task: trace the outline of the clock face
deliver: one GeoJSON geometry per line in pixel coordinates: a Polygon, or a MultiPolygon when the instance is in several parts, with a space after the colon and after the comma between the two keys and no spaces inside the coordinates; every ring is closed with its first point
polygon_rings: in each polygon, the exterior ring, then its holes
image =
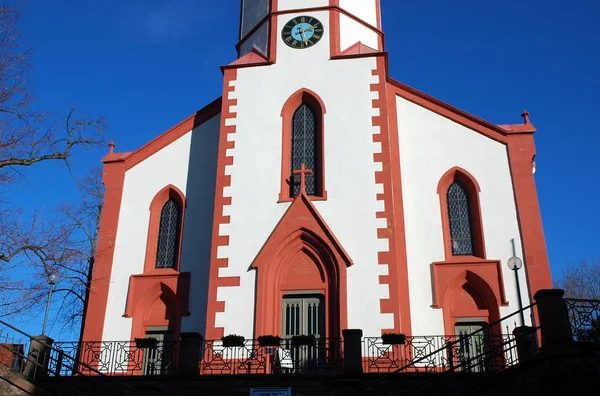
{"type": "Polygon", "coordinates": [[[299,49],[308,48],[316,44],[322,37],[324,29],[322,23],[314,17],[308,16],[299,16],[287,22],[283,28],[281,34],[283,40],[289,47],[299,49]]]}

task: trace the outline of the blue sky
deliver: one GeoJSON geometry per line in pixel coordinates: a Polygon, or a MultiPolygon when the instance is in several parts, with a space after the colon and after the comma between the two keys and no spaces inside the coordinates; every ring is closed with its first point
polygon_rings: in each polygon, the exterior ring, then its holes
{"type": "MultiPolygon", "coordinates": [[[[598,179],[600,140],[597,120],[600,60],[600,3],[589,0],[507,0],[493,2],[476,0],[432,1],[382,0],[383,29],[385,33],[391,77],[493,123],[521,123],[521,111],[527,108],[536,127],[537,165],[536,179],[552,271],[556,277],[565,264],[600,258],[599,232],[600,216],[596,201],[600,193],[598,179]]],[[[117,152],[134,150],[221,95],[222,75],[219,66],[235,61],[239,14],[239,0],[30,0],[21,24],[25,46],[34,50],[30,83],[40,107],[51,108],[58,113],[66,112],[72,104],[106,117],[110,136],[117,144],[117,152]]],[[[13,190],[14,196],[26,203],[51,205],[74,197],[69,179],[61,167],[54,164],[27,170],[28,181],[13,190]]],[[[79,152],[75,158],[81,170],[97,164],[106,151],[79,152]]]]}

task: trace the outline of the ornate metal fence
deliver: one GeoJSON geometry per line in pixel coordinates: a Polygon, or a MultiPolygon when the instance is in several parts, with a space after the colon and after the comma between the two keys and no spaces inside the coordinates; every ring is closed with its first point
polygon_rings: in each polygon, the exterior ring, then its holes
{"type": "MultiPolygon", "coordinates": [[[[60,352],[70,356],[79,356],[79,360],[87,365],[87,367],[78,367],[79,371],[86,375],[94,375],[96,371],[108,375],[169,375],[174,374],[177,360],[178,342],[160,342],[150,345],[141,345],[131,341],[118,341],[112,342],[104,341],[102,342],[55,342],[52,357],[58,362],[56,354],[60,352]]],[[[66,367],[60,370],[61,375],[71,375],[66,367]]]]}
{"type": "Polygon", "coordinates": [[[600,300],[572,299],[565,299],[572,334],[575,341],[586,342],[600,343],[600,300]]]}
{"type": "Polygon", "coordinates": [[[482,333],[459,336],[424,336],[406,337],[405,344],[384,344],[382,337],[367,337],[363,339],[363,371],[368,372],[393,372],[403,368],[407,371],[413,371],[440,372],[449,370],[482,372],[491,371],[498,365],[511,365],[517,362],[515,336],[511,334],[509,328],[506,328],[506,334],[492,335],[482,333]],[[497,357],[501,354],[502,358],[497,357]],[[494,356],[493,360],[490,356],[494,356]]]}
{"type": "Polygon", "coordinates": [[[276,345],[268,346],[259,344],[258,340],[246,339],[238,345],[230,346],[223,345],[222,340],[208,340],[204,342],[203,358],[200,364],[201,374],[312,374],[339,373],[342,369],[342,340],[338,338],[320,338],[301,346],[289,339],[285,339],[276,345]]]}

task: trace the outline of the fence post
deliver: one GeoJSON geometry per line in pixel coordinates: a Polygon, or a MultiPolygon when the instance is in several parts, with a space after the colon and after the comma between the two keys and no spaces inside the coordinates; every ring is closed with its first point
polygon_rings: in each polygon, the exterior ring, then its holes
{"type": "Polygon", "coordinates": [[[23,373],[27,378],[34,379],[42,378],[47,376],[51,350],[53,339],[43,335],[41,336],[35,336],[30,338],[31,343],[27,357],[27,361],[23,370],[23,373]]]}
{"type": "Polygon", "coordinates": [[[537,303],[541,332],[542,344],[542,349],[557,348],[568,348],[573,345],[573,340],[566,303],[563,298],[564,291],[560,289],[544,289],[535,293],[534,298],[537,303]]]}
{"type": "Polygon", "coordinates": [[[203,337],[200,333],[194,332],[180,333],[179,356],[179,360],[177,368],[177,374],[187,376],[195,376],[199,375],[199,363],[201,359],[201,353],[202,349],[203,337]]]}
{"type": "Polygon", "coordinates": [[[346,329],[342,331],[344,347],[344,373],[350,375],[362,374],[363,370],[362,363],[362,339],[363,333],[361,329],[346,329]]]}
{"type": "Polygon", "coordinates": [[[524,362],[530,359],[535,353],[537,349],[536,334],[535,328],[528,326],[518,326],[513,331],[513,335],[515,336],[515,340],[517,352],[518,359],[520,363],[524,362]]]}

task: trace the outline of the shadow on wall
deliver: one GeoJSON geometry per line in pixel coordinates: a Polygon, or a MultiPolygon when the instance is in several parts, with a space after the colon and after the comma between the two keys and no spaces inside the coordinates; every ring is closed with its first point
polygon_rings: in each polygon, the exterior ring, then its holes
{"type": "Polygon", "coordinates": [[[206,324],[206,315],[211,252],[211,246],[216,183],[218,150],[220,126],[220,113],[207,120],[207,114],[219,112],[221,107],[220,99],[206,106],[203,110],[196,113],[191,141],[186,193],[187,203],[183,233],[180,272],[191,272],[190,296],[189,306],[190,316],[182,318],[181,332],[204,332],[206,324]]]}

